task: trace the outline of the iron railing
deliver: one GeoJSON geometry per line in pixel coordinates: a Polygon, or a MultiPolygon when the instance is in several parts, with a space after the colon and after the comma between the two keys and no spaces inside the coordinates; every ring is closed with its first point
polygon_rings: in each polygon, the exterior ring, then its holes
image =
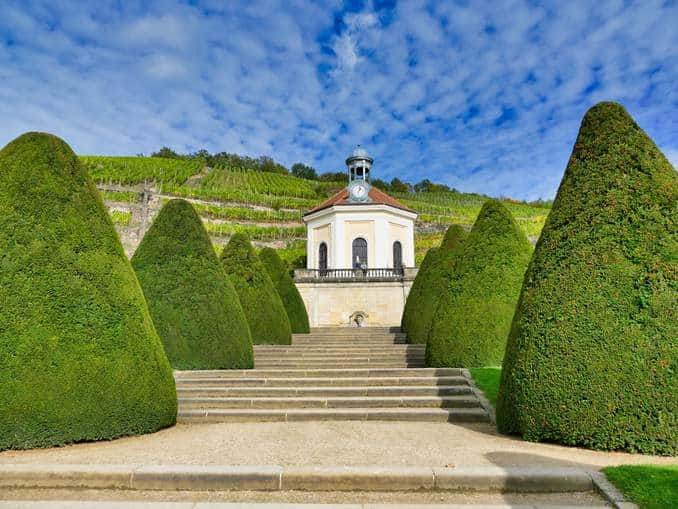
{"type": "Polygon", "coordinates": [[[295,279],[300,280],[397,280],[401,280],[404,275],[404,267],[398,268],[352,268],[340,269],[306,269],[295,271],[295,279]]]}

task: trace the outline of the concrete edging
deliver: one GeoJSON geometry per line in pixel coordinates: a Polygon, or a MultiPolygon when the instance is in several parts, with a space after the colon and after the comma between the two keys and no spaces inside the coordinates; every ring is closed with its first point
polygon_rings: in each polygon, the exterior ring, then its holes
{"type": "Polygon", "coordinates": [[[465,368],[461,369],[462,374],[468,381],[468,383],[473,393],[477,398],[482,406],[486,411],[489,417],[491,425],[496,425],[496,412],[494,407],[490,401],[487,398],[482,390],[478,388],[471,374],[469,369],[465,368]]]}
{"type": "Polygon", "coordinates": [[[50,464],[0,464],[0,487],[31,488],[80,488],[146,490],[207,490],[222,491],[233,490],[272,491],[289,490],[312,491],[461,491],[532,493],[592,492],[597,487],[591,472],[577,468],[513,467],[504,468],[489,466],[467,467],[323,467],[159,465],[140,466],[136,465],[50,464]]]}
{"type": "Polygon", "coordinates": [[[596,491],[600,494],[616,509],[639,509],[639,506],[626,500],[622,492],[615,487],[607,478],[603,472],[595,471],[590,473],[596,491]]]}

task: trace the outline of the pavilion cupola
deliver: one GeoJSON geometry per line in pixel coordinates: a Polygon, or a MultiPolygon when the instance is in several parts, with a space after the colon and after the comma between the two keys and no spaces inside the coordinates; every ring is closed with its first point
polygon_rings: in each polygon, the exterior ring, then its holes
{"type": "Polygon", "coordinates": [[[350,156],[345,161],[348,168],[349,176],[349,185],[354,181],[359,180],[369,182],[370,173],[373,162],[373,158],[368,155],[367,151],[358,145],[350,156]]]}

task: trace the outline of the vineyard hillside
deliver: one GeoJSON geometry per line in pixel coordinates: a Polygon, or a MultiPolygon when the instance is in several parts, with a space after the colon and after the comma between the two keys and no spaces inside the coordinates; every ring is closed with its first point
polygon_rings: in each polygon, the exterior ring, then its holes
{"type": "MultiPolygon", "coordinates": [[[[145,232],[164,203],[172,198],[181,197],[193,204],[219,252],[234,233],[246,233],[255,246],[276,248],[283,259],[291,265],[303,264],[305,253],[305,230],[302,220],[302,214],[343,187],[345,183],[302,179],[287,174],[258,171],[226,166],[209,167],[199,160],[143,157],[80,156],[102,193],[128,255],[132,255],[145,232]]],[[[449,224],[459,224],[470,230],[487,196],[451,191],[421,192],[402,192],[388,192],[419,213],[415,234],[416,263],[420,263],[428,249],[439,244],[449,224]]],[[[550,209],[546,206],[505,199],[503,201],[527,236],[535,243],[550,209]]]]}

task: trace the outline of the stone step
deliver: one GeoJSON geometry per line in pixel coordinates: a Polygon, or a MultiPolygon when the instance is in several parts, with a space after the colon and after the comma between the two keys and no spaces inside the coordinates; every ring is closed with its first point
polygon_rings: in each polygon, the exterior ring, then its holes
{"type": "Polygon", "coordinates": [[[489,422],[489,417],[483,408],[455,408],[451,409],[435,408],[348,408],[336,409],[224,409],[202,410],[183,410],[179,412],[177,420],[181,423],[275,421],[325,421],[348,420],[436,422],[489,422]]]}
{"type": "Polygon", "coordinates": [[[354,352],[358,353],[363,352],[425,352],[425,345],[398,345],[374,346],[364,345],[349,346],[343,345],[337,346],[293,345],[283,346],[261,345],[254,345],[254,353],[269,352],[318,352],[322,353],[341,352],[354,352]]]}
{"type": "Polygon", "coordinates": [[[179,371],[174,372],[176,379],[188,378],[193,379],[203,377],[209,378],[222,377],[232,378],[243,377],[254,377],[258,378],[273,377],[300,377],[304,376],[313,377],[392,377],[463,377],[462,369],[458,368],[368,368],[355,368],[349,369],[279,370],[243,369],[237,370],[201,370],[179,371]]]}
{"type": "Polygon", "coordinates": [[[320,369],[325,368],[346,369],[358,367],[398,368],[418,368],[426,366],[423,359],[418,361],[375,361],[371,362],[365,361],[347,361],[343,362],[333,361],[301,362],[269,361],[255,362],[255,367],[263,369],[273,369],[277,368],[286,369],[320,369]]]}
{"type": "Polygon", "coordinates": [[[177,379],[176,383],[178,390],[186,388],[241,387],[298,387],[302,386],[307,387],[331,386],[352,387],[375,386],[447,386],[451,385],[462,386],[468,386],[468,380],[464,377],[458,376],[424,377],[420,376],[408,377],[404,376],[398,377],[339,377],[335,378],[325,377],[309,377],[297,378],[284,376],[279,378],[273,377],[267,378],[219,377],[211,378],[177,379]]]}
{"type": "Polygon", "coordinates": [[[376,346],[405,346],[409,345],[406,341],[382,339],[369,340],[339,339],[295,340],[293,340],[291,345],[258,345],[261,346],[321,346],[325,347],[332,346],[344,347],[367,346],[375,347],[376,346]]]}
{"type": "Polygon", "coordinates": [[[179,411],[194,409],[246,409],[250,408],[269,409],[333,408],[477,408],[481,406],[474,395],[468,396],[371,396],[345,397],[258,397],[254,398],[240,397],[179,397],[179,411]]]}
{"type": "Polygon", "coordinates": [[[255,360],[284,360],[288,362],[315,361],[353,361],[386,360],[397,360],[401,361],[413,359],[417,360],[426,358],[424,353],[396,353],[368,354],[334,353],[330,354],[314,353],[309,353],[305,354],[300,352],[278,353],[271,352],[265,353],[257,352],[255,355],[255,360]]]}
{"type": "Polygon", "coordinates": [[[309,333],[295,333],[295,335],[304,336],[326,334],[353,334],[358,335],[381,334],[406,334],[402,330],[393,328],[377,327],[362,328],[354,327],[323,327],[319,328],[312,328],[309,333]]]}
{"type": "Polygon", "coordinates": [[[330,397],[349,396],[353,397],[364,396],[441,396],[464,395],[473,394],[469,385],[429,386],[399,386],[309,386],[271,387],[267,386],[259,387],[242,386],[230,387],[193,387],[179,386],[177,391],[180,398],[211,397],[288,397],[294,396],[309,397],[330,397]]]}

